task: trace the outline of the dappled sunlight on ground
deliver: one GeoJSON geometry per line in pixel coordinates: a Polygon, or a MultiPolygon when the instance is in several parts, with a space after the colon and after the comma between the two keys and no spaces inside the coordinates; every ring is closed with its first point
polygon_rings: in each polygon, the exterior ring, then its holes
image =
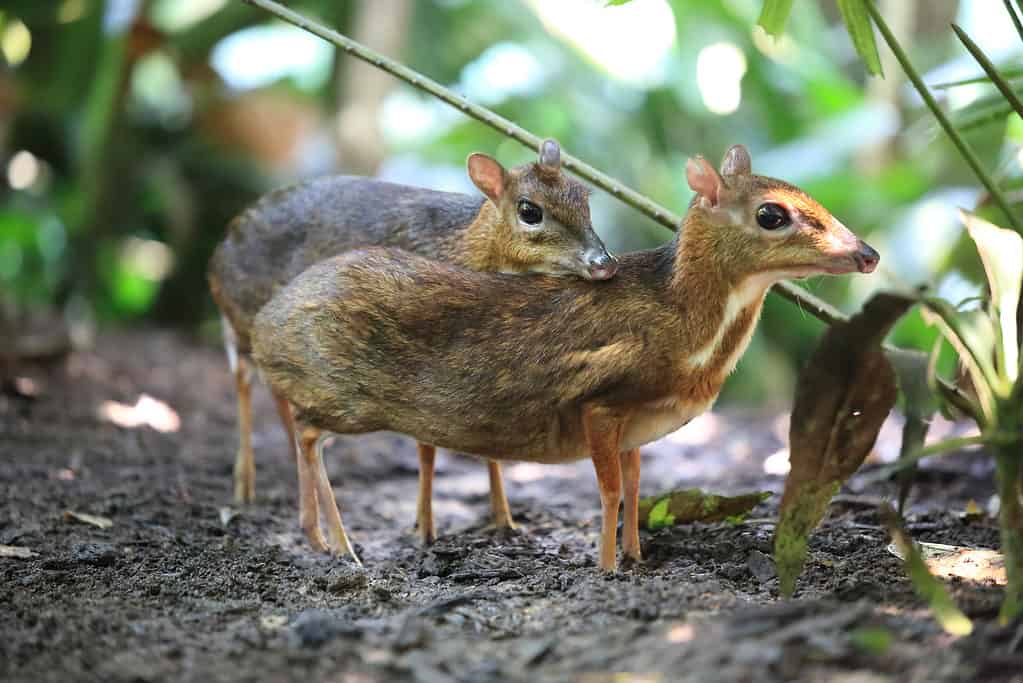
{"type": "Polygon", "coordinates": [[[143,393],[133,406],[115,401],[103,401],[98,408],[98,414],[103,419],[124,428],[136,428],[142,426],[147,426],[160,432],[176,432],[180,428],[181,422],[178,413],[167,404],[143,393]]]}

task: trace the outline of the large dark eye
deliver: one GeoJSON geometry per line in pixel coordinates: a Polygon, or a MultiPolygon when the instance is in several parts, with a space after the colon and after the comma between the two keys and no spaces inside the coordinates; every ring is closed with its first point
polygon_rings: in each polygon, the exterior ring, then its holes
{"type": "Polygon", "coordinates": [[[531,225],[536,225],[542,222],[543,218],[543,213],[540,207],[533,203],[525,200],[520,200],[517,206],[518,216],[524,222],[531,225]]]}
{"type": "Polygon", "coordinates": [[[769,230],[775,230],[781,228],[790,224],[791,220],[787,210],[777,203],[764,203],[757,209],[756,218],[759,225],[763,228],[769,230]]]}

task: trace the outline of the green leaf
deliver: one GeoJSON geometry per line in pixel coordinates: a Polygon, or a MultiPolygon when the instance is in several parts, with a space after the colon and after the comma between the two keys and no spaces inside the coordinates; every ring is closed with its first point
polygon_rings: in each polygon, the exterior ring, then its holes
{"type": "Polygon", "coordinates": [[[879,657],[885,655],[890,649],[894,639],[892,633],[887,629],[880,627],[862,627],[850,633],[850,640],[857,649],[870,655],[879,657]]]}
{"type": "Polygon", "coordinates": [[[921,314],[926,323],[937,326],[947,341],[952,345],[969,374],[983,414],[985,426],[994,420],[995,412],[993,389],[1000,383],[991,360],[995,347],[995,331],[992,321],[985,310],[959,311],[946,301],[935,298],[924,298],[921,314]]]}
{"type": "Polygon", "coordinates": [[[762,10],[757,22],[769,35],[776,36],[780,36],[784,31],[785,26],[793,4],[793,0],[765,0],[762,10]]]}
{"type": "Polygon", "coordinates": [[[999,327],[999,340],[998,359],[1002,376],[1011,384],[1017,380],[1019,359],[1019,347],[1017,335],[1017,310],[1023,278],[1023,238],[1014,231],[998,227],[973,214],[961,210],[961,215],[971,237],[975,242],[985,270],[999,327]]]}
{"type": "MultiPolygon", "coordinates": [[[[931,85],[933,89],[948,89],[967,85],[982,84],[988,84],[992,82],[989,76],[985,75],[980,75],[974,77],[952,81],[945,82],[931,85]]],[[[1004,67],[999,70],[1003,78],[1012,79],[1016,79],[1023,78],[1023,67],[1004,67]]]]}
{"type": "Polygon", "coordinates": [[[892,325],[916,302],[916,298],[897,294],[881,293],[869,300],[862,311],[846,322],[832,324],[799,377],[790,428],[790,471],[786,481],[775,538],[775,558],[782,595],[791,595],[806,557],[808,537],[826,513],[829,502],[842,485],[859,467],[875,443],[880,428],[895,403],[897,393],[895,373],[880,345],[892,325]]]}
{"type": "MultiPolygon", "coordinates": [[[[670,501],[668,497],[664,497],[651,507],[648,517],[648,529],[653,531],[674,524],[674,516],[668,512],[668,508],[670,501]]],[[[640,517],[643,517],[641,504],[640,513],[640,517]]]]}
{"type": "Polygon", "coordinates": [[[924,560],[919,549],[902,526],[899,516],[888,504],[882,504],[880,511],[881,518],[891,534],[894,543],[904,561],[907,573],[918,595],[927,601],[935,617],[944,630],[951,635],[962,636],[969,635],[972,631],[972,623],[956,606],[942,583],[931,573],[924,560]]]}
{"type": "Polygon", "coordinates": [[[868,0],[838,0],[838,5],[852,42],[870,74],[883,77],[883,72],[875,41],[874,30],[870,17],[865,5],[868,0]]]}
{"type": "Polygon", "coordinates": [[[656,530],[670,525],[694,522],[716,522],[723,521],[733,524],[741,523],[755,506],[769,498],[772,494],[768,491],[732,496],[725,496],[709,493],[696,488],[675,491],[641,500],[639,504],[639,518],[647,520],[647,529],[656,530]]]}
{"type": "Polygon", "coordinates": [[[605,6],[606,7],[621,6],[627,4],[633,0],[608,0],[605,6]]]}

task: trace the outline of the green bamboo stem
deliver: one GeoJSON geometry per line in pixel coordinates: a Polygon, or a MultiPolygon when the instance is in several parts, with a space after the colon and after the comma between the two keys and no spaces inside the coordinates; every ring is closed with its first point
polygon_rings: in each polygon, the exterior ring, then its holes
{"type": "Polygon", "coordinates": [[[868,0],[865,4],[884,39],[924,102],[972,170],[988,191],[992,198],[1005,214],[1007,219],[1015,230],[1023,232],[1023,228],[1016,218],[1004,196],[980,162],[976,155],[955,129],[922,80],[876,7],[872,0],[868,0]]]}
{"type": "MultiPolygon", "coordinates": [[[[350,54],[449,104],[462,112],[535,151],[542,141],[539,137],[489,110],[473,103],[433,80],[331,29],[309,19],[271,0],[244,0],[244,1],[321,38],[350,54]]],[[[677,231],[681,225],[682,217],[662,206],[577,158],[563,152],[561,157],[563,166],[669,229],[677,231]]],[[[847,316],[823,300],[791,282],[783,282],[776,285],[773,290],[827,324],[847,320],[847,316]]]]}
{"type": "Polygon", "coordinates": [[[1022,41],[1023,39],[1023,23],[1021,23],[1020,19],[1012,5],[1010,0],[1003,0],[1003,3],[1022,41]]]}
{"type": "Polygon", "coordinates": [[[960,40],[982,68],[990,79],[996,86],[1006,100],[1019,115],[1023,118],[1023,104],[1016,93],[1000,73],[997,68],[969,36],[957,25],[953,23],[952,28],[960,40]]]}

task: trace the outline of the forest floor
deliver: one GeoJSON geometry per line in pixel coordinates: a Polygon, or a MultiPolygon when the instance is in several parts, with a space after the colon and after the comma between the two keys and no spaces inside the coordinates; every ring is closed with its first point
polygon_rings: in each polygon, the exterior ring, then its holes
{"type": "MultiPolygon", "coordinates": [[[[31,558],[0,557],[0,679],[32,681],[377,681],[817,681],[1023,681],[1023,625],[997,626],[1000,588],[962,579],[949,584],[952,594],[976,625],[972,636],[945,636],[907,582],[876,515],[876,503],[894,490],[858,475],[836,500],[810,545],[810,557],[794,600],[780,600],[770,556],[779,495],[772,496],[742,524],[690,524],[641,535],[645,562],[603,577],[594,565],[599,503],[589,462],[566,466],[507,465],[506,480],[517,532],[490,530],[486,468],[472,459],[441,455],[434,502],[440,541],[422,549],[412,528],[417,486],[416,448],[409,440],[391,435],[335,438],[326,462],[343,514],[365,566],[310,552],[298,527],[296,475],[266,390],[255,388],[257,503],[242,509],[231,504],[231,474],[236,445],[232,384],[220,351],[165,332],[102,335],[94,352],[77,352],[52,365],[19,365],[0,397],[0,544],[28,548],[31,558]],[[67,511],[107,517],[113,524],[105,529],[66,516],[67,511]],[[141,415],[167,431],[116,425],[141,415]]],[[[781,489],[783,477],[765,473],[765,460],[784,446],[787,416],[724,410],[644,449],[644,495],[697,485],[718,494],[781,489]]],[[[984,508],[993,489],[986,461],[963,455],[940,461],[923,470],[908,511],[909,530],[919,540],[994,549],[999,541],[992,519],[961,514],[971,499],[984,508]]],[[[897,424],[884,430],[877,449],[882,455],[897,448],[897,424]]]]}

